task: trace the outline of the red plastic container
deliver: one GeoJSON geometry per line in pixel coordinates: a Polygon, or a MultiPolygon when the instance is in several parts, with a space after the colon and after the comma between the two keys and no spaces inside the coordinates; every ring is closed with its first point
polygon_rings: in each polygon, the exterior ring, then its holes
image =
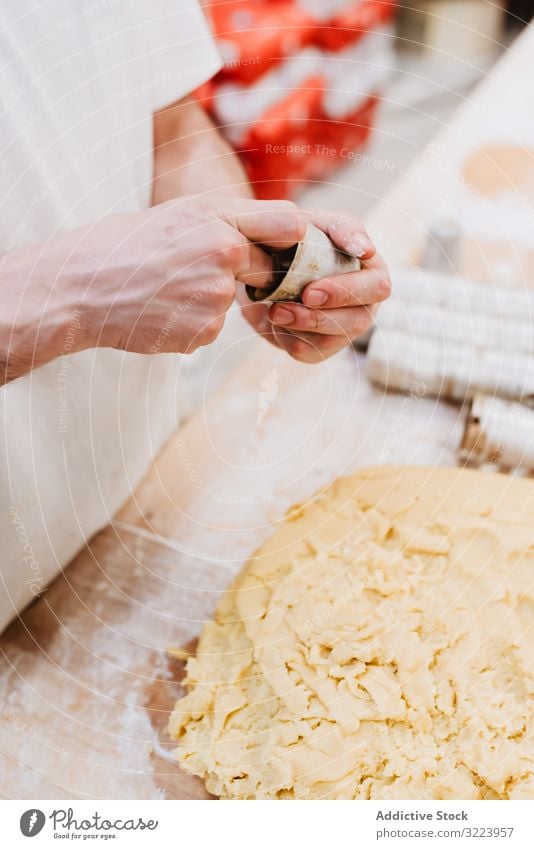
{"type": "Polygon", "coordinates": [[[380,95],[388,75],[388,53],[391,49],[391,41],[384,29],[395,13],[396,3],[391,0],[349,0],[331,16],[322,14],[326,8],[315,0],[292,2],[288,0],[212,0],[209,10],[226,67],[217,76],[198,90],[197,95],[241,157],[257,196],[261,198],[291,197],[307,182],[325,178],[366,142],[373,126],[380,95]]]}

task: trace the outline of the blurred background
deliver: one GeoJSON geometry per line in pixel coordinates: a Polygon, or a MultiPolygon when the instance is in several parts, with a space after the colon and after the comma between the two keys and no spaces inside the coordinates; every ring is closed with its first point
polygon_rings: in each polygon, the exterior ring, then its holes
{"type": "Polygon", "coordinates": [[[303,188],[325,179],[358,186],[360,190],[352,200],[352,210],[360,216],[414,154],[437,131],[533,13],[534,2],[491,2],[480,0],[346,0],[207,0],[206,5],[225,65],[217,77],[199,91],[198,96],[241,157],[259,198],[302,197],[303,188]]]}
{"type": "MultiPolygon", "coordinates": [[[[491,2],[484,0],[283,0],[205,0],[204,4],[224,61],[224,69],[196,94],[240,156],[258,198],[292,198],[305,207],[327,206],[362,218],[404,172],[410,162],[469,97],[470,91],[485,75],[534,13],[534,0],[491,2]]],[[[189,405],[195,408],[243,355],[243,345],[251,344],[245,323],[233,313],[216,345],[219,354],[201,352],[187,364],[186,373],[192,372],[189,405]]]]}

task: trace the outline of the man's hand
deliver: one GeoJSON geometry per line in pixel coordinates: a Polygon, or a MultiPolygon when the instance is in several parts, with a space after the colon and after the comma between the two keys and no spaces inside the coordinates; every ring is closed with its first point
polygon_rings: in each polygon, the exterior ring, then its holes
{"type": "Polygon", "coordinates": [[[114,246],[105,257],[90,289],[89,300],[101,331],[94,343],[140,353],[172,352],[189,353],[213,341],[221,331],[227,312],[235,297],[236,289],[248,284],[260,287],[269,285],[272,273],[272,259],[259,245],[285,249],[303,237],[306,225],[305,216],[290,202],[267,201],[181,198],[154,207],[150,210],[117,223],[118,231],[113,233],[114,246]]]}
{"type": "MultiPolygon", "coordinates": [[[[384,261],[376,254],[375,249],[361,224],[343,215],[325,211],[306,216],[328,234],[339,247],[354,255],[361,254],[364,267],[361,271],[310,284],[303,296],[304,305],[282,303],[269,308],[265,303],[251,303],[242,287],[237,286],[237,295],[247,320],[266,339],[289,352],[291,356],[306,362],[315,362],[333,354],[366,330],[371,323],[378,303],[386,298],[390,291],[389,276],[384,261]],[[282,324],[283,319],[291,320],[291,324],[282,324]]],[[[158,202],[180,195],[197,193],[206,199],[220,192],[223,196],[251,197],[251,191],[241,164],[236,156],[194,98],[189,98],[157,114],[155,121],[155,178],[154,201],[158,202]]]]}
{"type": "Polygon", "coordinates": [[[312,283],[303,292],[303,304],[249,304],[243,285],[269,286],[272,275],[272,259],[261,246],[283,250],[303,239],[307,223],[306,215],[290,202],[211,198],[178,198],[138,213],[113,216],[25,251],[4,255],[1,275],[7,303],[0,319],[0,354],[3,365],[3,383],[63,354],[94,347],[111,347],[144,354],[171,352],[189,353],[213,341],[221,331],[228,310],[238,292],[245,314],[260,333],[304,362],[316,362],[340,349],[369,326],[375,305],[389,295],[388,273],[361,225],[343,217],[324,212],[311,218],[345,251],[362,256],[365,269],[312,283]],[[73,315],[77,332],[71,332],[73,315]]]}
{"type": "Polygon", "coordinates": [[[303,291],[302,304],[283,302],[270,305],[250,302],[245,293],[238,293],[243,313],[251,325],[265,338],[273,344],[286,350],[293,358],[308,363],[316,363],[330,356],[367,331],[373,322],[378,304],[389,296],[391,289],[389,274],[384,261],[378,254],[365,229],[357,220],[336,213],[322,211],[309,214],[308,219],[329,235],[337,247],[362,260],[362,270],[323,279],[309,284],[303,291]]]}
{"type": "Polygon", "coordinates": [[[111,347],[145,354],[165,352],[188,353],[216,339],[240,283],[266,287],[271,279],[271,258],[258,244],[285,249],[304,237],[306,218],[292,203],[210,197],[202,199],[184,197],[172,200],[138,213],[109,216],[84,229],[73,231],[44,245],[2,256],[2,280],[6,306],[0,317],[0,359],[3,363],[3,383],[63,354],[94,347],[111,347]],[[76,334],[70,334],[72,317],[76,316],[76,334]],[[64,341],[69,336],[68,350],[64,341]]]}

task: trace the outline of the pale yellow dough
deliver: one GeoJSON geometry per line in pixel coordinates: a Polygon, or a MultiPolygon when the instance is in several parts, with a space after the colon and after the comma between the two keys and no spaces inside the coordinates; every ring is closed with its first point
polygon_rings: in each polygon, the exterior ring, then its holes
{"type": "Polygon", "coordinates": [[[296,508],[266,545],[253,557],[220,602],[214,621],[204,628],[196,657],[187,661],[187,696],[177,703],[169,730],[178,743],[177,758],[186,770],[202,777],[212,794],[233,798],[439,799],[534,798],[534,482],[464,470],[379,467],[338,481],[304,508],[296,508]]]}

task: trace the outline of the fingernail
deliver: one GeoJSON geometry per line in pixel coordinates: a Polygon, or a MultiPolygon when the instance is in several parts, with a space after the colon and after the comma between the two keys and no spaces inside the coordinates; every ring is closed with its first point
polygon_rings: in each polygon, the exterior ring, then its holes
{"type": "Polygon", "coordinates": [[[314,289],[309,292],[305,297],[305,302],[307,306],[314,307],[319,307],[325,304],[327,300],[327,294],[323,291],[318,289],[314,289]]]}
{"type": "Polygon", "coordinates": [[[360,258],[371,248],[371,244],[368,240],[355,239],[349,243],[348,248],[348,252],[353,256],[360,258]]]}
{"type": "Polygon", "coordinates": [[[289,310],[282,308],[280,308],[274,311],[273,319],[274,323],[281,325],[288,325],[293,323],[294,319],[293,313],[289,310]]]}

